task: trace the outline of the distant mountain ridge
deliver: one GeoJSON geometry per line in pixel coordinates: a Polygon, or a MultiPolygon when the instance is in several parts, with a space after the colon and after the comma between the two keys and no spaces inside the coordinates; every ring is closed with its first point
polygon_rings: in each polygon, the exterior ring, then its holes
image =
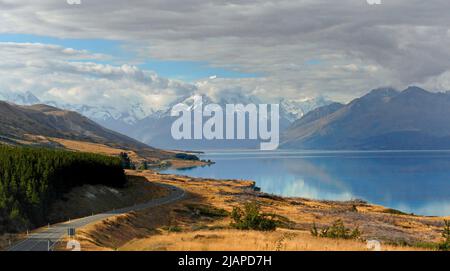
{"type": "MultiPolygon", "coordinates": [[[[122,110],[109,106],[95,106],[59,103],[52,101],[41,101],[30,92],[14,93],[0,92],[0,98],[12,102],[22,105],[31,105],[40,103],[67,110],[75,111],[107,128],[135,139],[155,147],[170,149],[184,149],[188,150],[199,149],[254,148],[259,147],[259,141],[249,140],[232,142],[228,140],[219,141],[193,140],[187,140],[177,141],[172,139],[170,132],[174,118],[170,117],[170,112],[173,105],[180,103],[189,104],[193,102],[193,97],[198,94],[187,95],[176,100],[164,108],[159,109],[153,108],[146,108],[143,104],[139,103],[132,104],[122,110]]],[[[283,131],[289,127],[293,122],[315,108],[333,103],[330,101],[320,96],[315,98],[299,100],[294,100],[282,99],[279,101],[280,107],[280,130],[283,131]]],[[[204,104],[217,103],[223,106],[226,104],[246,104],[253,103],[257,104],[262,103],[257,97],[236,93],[213,98],[206,95],[202,95],[204,104]]]]}
{"type": "Polygon", "coordinates": [[[334,104],[319,108],[307,114],[295,122],[282,136],[282,148],[307,149],[397,149],[402,150],[409,149],[413,150],[430,149],[450,149],[450,92],[432,93],[418,87],[409,87],[401,92],[391,88],[382,88],[374,90],[360,98],[353,100],[348,105],[334,104]]]}
{"type": "Polygon", "coordinates": [[[132,150],[144,154],[154,154],[155,157],[162,157],[169,156],[165,152],[154,148],[129,137],[105,128],[76,112],[59,109],[55,107],[40,104],[28,106],[22,105],[18,105],[7,102],[0,101],[0,140],[9,143],[19,140],[27,140],[29,135],[50,137],[102,144],[127,150],[132,150]]]}
{"type": "MultiPolygon", "coordinates": [[[[171,106],[166,109],[159,111],[154,114],[139,121],[131,133],[134,138],[137,138],[144,142],[153,144],[158,147],[162,148],[179,149],[199,150],[212,149],[254,149],[259,148],[260,140],[184,140],[178,141],[173,139],[170,133],[172,124],[175,118],[170,116],[171,106]]],[[[280,100],[280,130],[282,131],[286,129],[296,120],[313,108],[331,103],[332,102],[324,98],[318,98],[298,102],[285,100],[280,100]]],[[[255,97],[242,95],[238,96],[223,97],[217,100],[202,94],[204,106],[211,103],[216,103],[225,108],[226,104],[259,104],[264,103],[255,97]]],[[[193,104],[193,98],[195,94],[181,98],[171,104],[174,105],[180,103],[186,104],[190,106],[193,104]]]]}

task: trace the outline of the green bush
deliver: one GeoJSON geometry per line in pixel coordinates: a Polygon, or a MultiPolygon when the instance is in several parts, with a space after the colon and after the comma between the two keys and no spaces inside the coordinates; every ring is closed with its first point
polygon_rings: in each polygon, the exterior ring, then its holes
{"type": "Polygon", "coordinates": [[[313,225],[310,231],[311,235],[317,237],[319,237],[320,234],[318,229],[315,222],[314,224],[313,222],[313,225]]]}
{"type": "Polygon", "coordinates": [[[439,250],[449,251],[450,249],[450,221],[446,220],[444,220],[444,228],[442,234],[443,239],[444,237],[444,241],[439,244],[439,250]]]}
{"type": "Polygon", "coordinates": [[[226,217],[230,214],[226,210],[207,205],[197,204],[187,204],[186,207],[191,211],[201,216],[212,217],[226,217]]]}
{"type": "Polygon", "coordinates": [[[136,166],[132,161],[128,154],[129,153],[123,152],[122,151],[119,155],[120,161],[121,159],[121,164],[124,169],[130,169],[135,170],[136,168],[136,166]]]}
{"type": "Polygon", "coordinates": [[[109,157],[100,155],[51,149],[20,147],[0,146],[0,232],[15,232],[34,227],[45,225],[47,221],[49,207],[56,200],[61,198],[63,194],[74,187],[86,184],[102,184],[115,187],[125,186],[126,178],[119,158],[109,157]]]}
{"type": "Polygon", "coordinates": [[[311,233],[313,236],[320,237],[328,238],[341,239],[356,239],[360,237],[361,233],[358,228],[356,228],[352,230],[348,228],[346,228],[342,220],[339,219],[334,222],[331,227],[326,227],[323,229],[319,231],[318,227],[317,229],[315,222],[313,225],[311,229],[311,233]]]}
{"type": "Polygon", "coordinates": [[[195,155],[184,153],[177,153],[175,156],[175,158],[185,160],[198,161],[201,159],[195,155]]]}
{"type": "Polygon", "coordinates": [[[138,170],[147,170],[149,169],[148,162],[146,161],[144,161],[139,165],[138,170]]]}
{"type": "Polygon", "coordinates": [[[182,228],[179,226],[171,226],[167,228],[168,232],[182,232],[182,228]]]}
{"type": "Polygon", "coordinates": [[[244,230],[252,230],[267,231],[271,231],[276,229],[277,224],[271,215],[261,214],[260,207],[257,203],[253,202],[251,203],[246,203],[244,206],[244,210],[238,207],[233,208],[231,215],[232,220],[231,225],[234,228],[244,230]]]}

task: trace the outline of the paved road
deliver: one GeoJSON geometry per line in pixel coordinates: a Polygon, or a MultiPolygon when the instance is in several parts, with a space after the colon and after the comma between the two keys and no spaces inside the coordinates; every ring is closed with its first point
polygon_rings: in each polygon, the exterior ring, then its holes
{"type": "Polygon", "coordinates": [[[28,238],[14,245],[7,250],[9,251],[48,251],[53,249],[54,244],[66,235],[69,228],[79,228],[94,222],[98,222],[117,215],[128,213],[132,211],[137,211],[170,203],[180,200],[185,196],[185,191],[177,187],[164,184],[158,184],[161,186],[169,188],[171,191],[170,195],[165,197],[156,199],[146,203],[120,209],[82,218],[59,224],[53,225],[48,228],[36,233],[30,234],[28,238]]]}

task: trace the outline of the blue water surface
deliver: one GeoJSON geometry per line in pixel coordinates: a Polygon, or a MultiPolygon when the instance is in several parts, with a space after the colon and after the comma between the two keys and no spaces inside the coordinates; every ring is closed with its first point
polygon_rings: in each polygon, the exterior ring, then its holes
{"type": "Polygon", "coordinates": [[[450,215],[450,151],[349,151],[345,152],[325,151],[281,151],[271,152],[249,151],[216,151],[202,154],[200,159],[210,159],[216,162],[214,165],[181,170],[168,169],[162,172],[210,178],[254,180],[263,191],[283,196],[302,197],[314,199],[341,200],[361,199],[371,203],[378,204],[410,213],[425,215],[450,215]]]}

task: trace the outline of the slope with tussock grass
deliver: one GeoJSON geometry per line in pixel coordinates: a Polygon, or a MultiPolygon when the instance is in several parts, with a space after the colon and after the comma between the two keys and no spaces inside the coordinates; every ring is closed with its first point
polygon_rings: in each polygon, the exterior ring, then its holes
{"type": "Polygon", "coordinates": [[[436,249],[429,244],[437,244],[442,241],[443,218],[414,216],[392,212],[383,207],[368,204],[361,201],[340,202],[311,200],[299,198],[282,198],[266,197],[262,193],[254,191],[254,181],[216,180],[162,174],[149,171],[137,173],[151,182],[159,182],[177,186],[187,190],[187,197],[180,202],[156,208],[136,212],[111,219],[106,222],[94,224],[82,229],[79,238],[84,249],[92,250],[242,250],[367,250],[365,240],[380,240],[384,250],[421,250],[436,249]],[[265,232],[253,230],[235,230],[230,226],[233,222],[231,217],[219,214],[231,213],[235,207],[243,208],[248,202],[256,202],[262,214],[272,214],[285,223],[277,223],[276,230],[265,232]],[[314,224],[320,229],[331,227],[338,220],[351,229],[359,228],[358,240],[351,240],[314,237],[309,233],[314,224]]]}
{"type": "MultiPolygon", "coordinates": [[[[365,242],[353,240],[342,240],[336,239],[314,238],[307,231],[284,230],[277,230],[273,232],[249,231],[243,231],[226,229],[226,230],[205,230],[190,232],[173,233],[169,232],[156,235],[149,238],[137,239],[130,242],[119,249],[121,250],[144,251],[159,251],[163,250],[172,251],[337,251],[365,251],[369,250],[365,242]]],[[[416,248],[388,245],[384,245],[382,249],[387,251],[408,250],[419,250],[416,248]]]]}

